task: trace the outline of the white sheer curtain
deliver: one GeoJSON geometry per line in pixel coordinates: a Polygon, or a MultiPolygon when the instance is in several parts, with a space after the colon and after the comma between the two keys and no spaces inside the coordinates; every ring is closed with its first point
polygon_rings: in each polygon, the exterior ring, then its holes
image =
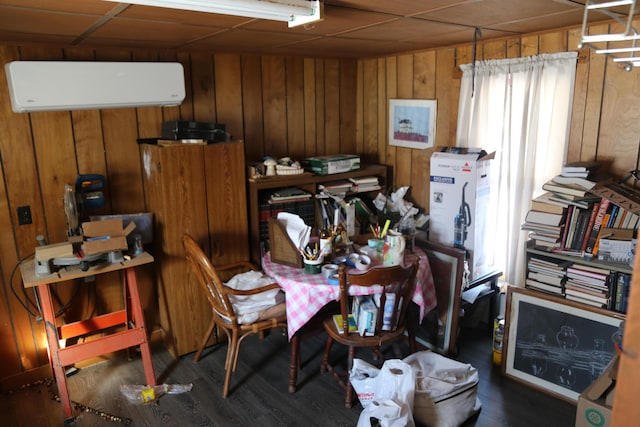
{"type": "Polygon", "coordinates": [[[463,71],[458,112],[457,147],[480,147],[489,152],[497,152],[491,169],[492,191],[492,201],[495,211],[490,213],[489,218],[496,218],[495,265],[503,270],[507,281],[514,284],[522,284],[525,272],[524,259],[524,247],[527,237],[520,227],[530,206],[531,199],[542,192],[542,184],[559,173],[564,162],[569,131],[577,55],[574,51],[512,59],[480,61],[473,64],[460,65],[463,71]]]}

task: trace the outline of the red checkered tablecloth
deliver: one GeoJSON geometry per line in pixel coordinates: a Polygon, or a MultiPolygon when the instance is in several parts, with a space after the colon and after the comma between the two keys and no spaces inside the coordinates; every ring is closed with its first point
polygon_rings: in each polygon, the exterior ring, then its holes
{"type": "MultiPolygon", "coordinates": [[[[339,299],[339,286],[329,285],[323,274],[307,274],[303,268],[296,268],[272,262],[268,253],[263,256],[262,266],[265,273],[272,278],[282,287],[286,294],[286,302],[289,339],[304,325],[324,306],[330,302],[339,299]]],[[[432,273],[427,256],[420,248],[415,248],[413,252],[408,251],[405,255],[405,264],[410,263],[416,255],[419,259],[419,269],[417,274],[416,285],[412,299],[418,306],[420,310],[420,320],[422,320],[427,312],[436,307],[436,296],[432,273]]],[[[352,286],[349,291],[354,295],[360,295],[377,291],[375,288],[364,288],[357,286],[352,286]]]]}

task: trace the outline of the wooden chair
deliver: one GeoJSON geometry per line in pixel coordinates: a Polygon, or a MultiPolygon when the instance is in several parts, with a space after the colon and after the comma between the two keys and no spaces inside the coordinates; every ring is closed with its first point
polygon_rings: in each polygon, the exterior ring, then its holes
{"type": "Polygon", "coordinates": [[[223,388],[223,398],[227,397],[229,390],[232,373],[236,370],[240,344],[244,338],[253,334],[277,328],[286,328],[286,307],[284,302],[273,305],[259,312],[256,320],[249,323],[243,321],[242,317],[237,315],[232,302],[234,296],[247,296],[257,294],[274,289],[280,289],[279,285],[275,283],[249,290],[237,290],[224,285],[217,272],[228,271],[250,270],[259,271],[254,265],[248,262],[241,262],[215,267],[197,243],[188,234],[182,238],[188,262],[207,296],[212,309],[212,319],[205,335],[194,357],[195,362],[199,361],[203,350],[210,338],[216,326],[226,334],[228,342],[228,346],[225,364],[226,373],[223,388]]]}
{"type": "Polygon", "coordinates": [[[340,287],[340,309],[343,321],[341,327],[337,327],[332,316],[324,320],[324,328],[328,335],[326,346],[321,365],[321,372],[330,371],[345,391],[345,406],[350,409],[353,398],[353,389],[349,380],[349,373],[352,368],[356,348],[363,347],[369,347],[376,353],[381,346],[403,339],[407,330],[411,354],[416,351],[415,330],[411,322],[407,322],[409,303],[415,287],[415,280],[418,268],[418,260],[409,266],[379,267],[373,268],[364,273],[348,272],[343,264],[339,269],[340,287]],[[375,325],[375,330],[371,336],[362,336],[356,332],[349,333],[346,319],[350,312],[352,297],[349,296],[349,287],[355,285],[368,287],[378,285],[384,286],[384,293],[381,289],[379,293],[380,298],[375,325]],[[329,363],[329,354],[335,341],[348,347],[347,373],[338,373],[329,363]],[[395,314],[385,318],[385,312],[395,314]],[[389,306],[385,307],[386,302],[389,306]]]}

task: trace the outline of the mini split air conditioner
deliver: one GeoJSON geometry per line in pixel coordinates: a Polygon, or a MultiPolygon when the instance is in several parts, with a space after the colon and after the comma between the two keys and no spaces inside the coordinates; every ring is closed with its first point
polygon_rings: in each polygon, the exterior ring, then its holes
{"type": "Polygon", "coordinates": [[[115,108],[153,106],[177,106],[185,99],[184,69],[180,63],[120,62],[35,61],[15,61],[6,64],[5,67],[13,111],[20,112],[115,108]]]}

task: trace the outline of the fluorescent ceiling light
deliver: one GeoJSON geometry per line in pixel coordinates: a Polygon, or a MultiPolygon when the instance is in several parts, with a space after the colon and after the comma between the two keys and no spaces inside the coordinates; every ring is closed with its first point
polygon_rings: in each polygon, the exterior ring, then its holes
{"type": "Polygon", "coordinates": [[[301,25],[321,20],[321,4],[319,0],[127,0],[123,1],[117,0],[104,0],[114,2],[177,9],[238,16],[287,22],[289,27],[301,25]]]}
{"type": "Polygon", "coordinates": [[[633,53],[639,51],[636,43],[640,38],[640,34],[633,25],[633,21],[636,15],[635,10],[636,0],[615,0],[611,1],[593,0],[587,0],[585,4],[584,15],[582,29],[582,40],[578,47],[588,47],[595,50],[596,54],[603,54],[611,58],[617,63],[626,63],[625,70],[630,71],[634,67],[639,66],[640,57],[633,56],[633,53]],[[590,20],[589,15],[590,11],[602,13],[613,19],[624,27],[624,31],[619,33],[614,33],[588,34],[590,20]],[[620,56],[620,54],[631,54],[631,56],[620,56]],[[608,43],[616,43],[612,46],[608,43]]]}

